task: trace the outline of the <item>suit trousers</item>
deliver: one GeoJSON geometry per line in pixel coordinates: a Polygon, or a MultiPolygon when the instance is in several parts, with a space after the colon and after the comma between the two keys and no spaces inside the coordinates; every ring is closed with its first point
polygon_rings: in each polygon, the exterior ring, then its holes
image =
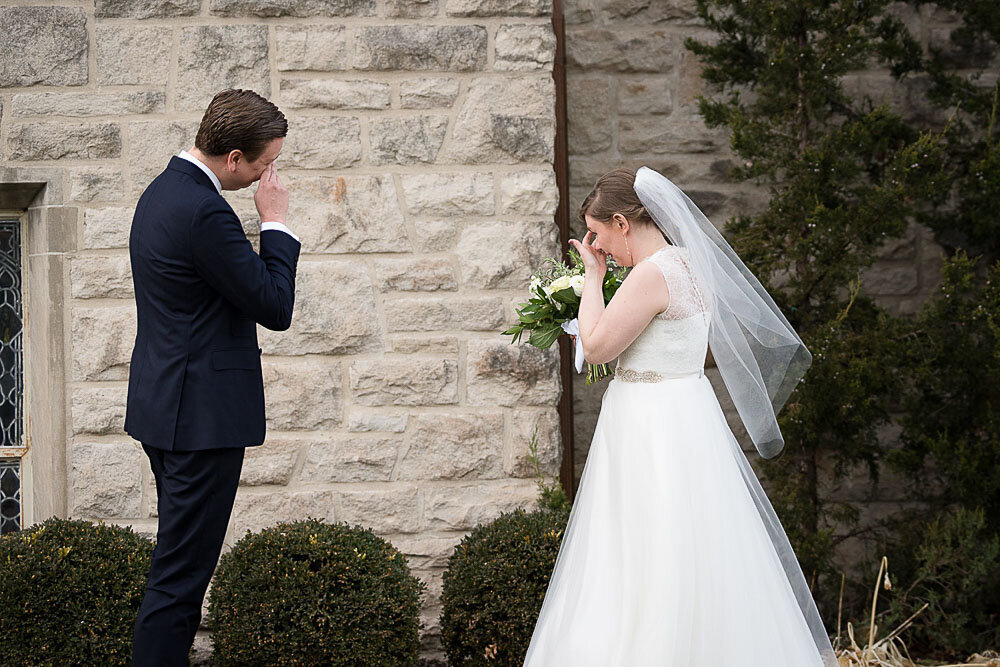
{"type": "Polygon", "coordinates": [[[187,666],[190,649],[200,623],[203,600],[221,552],[239,481],[244,454],[243,447],[194,451],[168,451],[144,445],[155,478],[158,506],[158,531],[146,589],[134,628],[132,665],[138,667],[157,666],[187,666]]]}

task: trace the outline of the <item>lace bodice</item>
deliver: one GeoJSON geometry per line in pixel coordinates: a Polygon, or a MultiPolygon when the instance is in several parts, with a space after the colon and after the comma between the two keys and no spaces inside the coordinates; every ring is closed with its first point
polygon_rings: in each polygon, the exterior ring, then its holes
{"type": "Polygon", "coordinates": [[[702,372],[707,352],[709,325],[711,319],[709,295],[697,281],[688,263],[688,249],[676,246],[667,246],[645,260],[654,263],[663,273],[669,294],[669,303],[667,309],[655,316],[643,331],[618,358],[619,378],[623,371],[647,372],[647,378],[679,376],[702,372]]]}

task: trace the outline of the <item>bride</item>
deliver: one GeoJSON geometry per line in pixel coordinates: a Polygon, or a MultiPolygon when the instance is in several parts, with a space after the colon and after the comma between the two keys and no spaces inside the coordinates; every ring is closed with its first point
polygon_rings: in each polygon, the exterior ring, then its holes
{"type": "Polygon", "coordinates": [[[580,666],[769,667],[835,666],[838,662],[789,542],[728,424],[703,367],[709,345],[730,395],[755,445],[764,457],[774,456],[784,447],[775,416],[812,360],[807,350],[769,296],[714,227],[675,185],[645,166],[636,172],[620,168],[601,177],[580,208],[589,230],[582,241],[571,241],[583,258],[587,272],[579,314],[580,336],[587,362],[602,363],[619,358],[615,376],[604,394],[601,412],[572,511],[524,664],[530,667],[580,666]],[[608,254],[621,265],[634,267],[606,308],[601,289],[608,254]]]}

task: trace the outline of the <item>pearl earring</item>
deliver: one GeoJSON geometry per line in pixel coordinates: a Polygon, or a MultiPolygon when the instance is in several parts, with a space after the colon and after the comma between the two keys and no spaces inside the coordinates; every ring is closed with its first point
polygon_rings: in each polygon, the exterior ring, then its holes
{"type": "Polygon", "coordinates": [[[623,238],[625,242],[626,248],[626,250],[628,254],[630,263],[634,266],[634,261],[631,254],[628,243],[627,238],[623,231],[623,238]]]}

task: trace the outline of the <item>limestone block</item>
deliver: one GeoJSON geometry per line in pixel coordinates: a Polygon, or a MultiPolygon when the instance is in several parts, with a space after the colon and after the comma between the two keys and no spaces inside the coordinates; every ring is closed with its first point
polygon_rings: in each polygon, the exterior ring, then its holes
{"type": "Polygon", "coordinates": [[[468,403],[472,405],[509,406],[517,404],[527,405],[553,406],[558,400],[561,388],[557,350],[555,346],[544,351],[527,344],[514,345],[498,340],[473,340],[468,343],[466,376],[468,403]]]}
{"type": "Polygon", "coordinates": [[[536,437],[537,447],[536,454],[541,474],[547,479],[559,476],[562,448],[559,413],[553,407],[539,411],[526,409],[518,409],[513,412],[511,424],[511,437],[504,451],[504,471],[509,476],[523,478],[535,478],[536,474],[533,465],[528,459],[532,437],[536,437]]]}
{"type": "Polygon", "coordinates": [[[382,348],[382,334],[375,310],[374,292],[366,273],[358,271],[355,264],[343,261],[307,261],[299,263],[296,279],[296,298],[291,327],[286,331],[275,331],[259,328],[259,344],[266,354],[289,355],[316,354],[347,354],[382,348]]]}
{"type": "Polygon", "coordinates": [[[354,403],[372,406],[396,405],[403,406],[454,404],[458,402],[458,371],[457,362],[453,360],[401,358],[384,358],[379,359],[359,360],[353,362],[350,368],[350,384],[354,403]]]}
{"type": "Polygon", "coordinates": [[[613,131],[613,121],[611,91],[611,79],[607,77],[580,78],[572,77],[567,84],[567,105],[573,112],[569,114],[567,127],[568,145],[574,155],[600,152],[611,147],[613,131]]]}
{"type": "MultiPolygon", "coordinates": [[[[570,156],[570,175],[569,184],[571,188],[575,186],[585,187],[589,190],[596,182],[600,176],[609,171],[606,159],[601,157],[581,156],[575,154],[570,156]]],[[[574,205],[578,204],[574,199],[574,205]]]]}
{"type": "Polygon", "coordinates": [[[89,40],[86,25],[86,15],[84,9],[67,7],[0,7],[0,23],[3,27],[3,38],[0,42],[0,87],[28,86],[35,85],[70,86],[85,85],[88,80],[89,40]]]}
{"type": "Polygon", "coordinates": [[[862,276],[862,284],[866,293],[873,295],[905,295],[914,294],[919,286],[919,276],[917,268],[910,263],[901,265],[891,264],[877,264],[864,270],[862,276]]]}
{"type": "Polygon", "coordinates": [[[406,413],[399,414],[391,413],[362,413],[352,410],[349,421],[349,430],[353,432],[381,432],[404,433],[409,417],[406,413]]]}
{"type": "Polygon", "coordinates": [[[387,326],[390,331],[440,331],[447,330],[494,331],[505,322],[503,302],[499,297],[428,297],[399,299],[386,303],[385,307],[387,326]]]}
{"type": "Polygon", "coordinates": [[[370,158],[372,164],[402,164],[431,163],[435,161],[445,137],[448,123],[448,116],[420,116],[418,117],[394,118],[373,121],[370,128],[371,153],[370,158]]]}
{"type": "Polygon", "coordinates": [[[121,169],[114,167],[87,166],[68,169],[70,181],[70,198],[74,201],[84,202],[103,201],[118,201],[123,197],[124,191],[123,175],[121,169]]]}
{"type": "Polygon", "coordinates": [[[395,464],[401,441],[387,438],[338,437],[325,441],[318,441],[311,444],[308,449],[307,456],[299,477],[302,481],[335,483],[340,482],[358,482],[389,481],[395,464]]]}
{"type": "Polygon", "coordinates": [[[877,256],[881,259],[899,260],[906,259],[915,259],[917,250],[916,247],[916,240],[920,229],[916,223],[911,223],[903,236],[896,238],[886,240],[880,247],[877,252],[877,256]]]}
{"type": "Polygon", "coordinates": [[[26,93],[14,95],[11,107],[12,115],[19,116],[44,115],[71,116],[87,116],[162,113],[165,106],[165,93],[157,91],[145,91],[143,92],[103,94],[87,93],[26,93]]]}
{"type": "Polygon", "coordinates": [[[466,164],[498,163],[505,164],[535,161],[552,161],[554,153],[555,122],[554,115],[555,88],[551,76],[509,77],[478,77],[471,81],[460,111],[455,119],[451,141],[443,156],[443,161],[466,164]]]}
{"type": "Polygon", "coordinates": [[[375,0],[211,0],[209,7],[211,13],[222,16],[241,17],[279,17],[283,16],[300,17],[329,17],[374,16],[376,5],[375,0]]]}
{"type": "Polygon", "coordinates": [[[400,484],[392,484],[380,489],[343,490],[338,495],[338,519],[354,525],[361,525],[380,534],[401,533],[415,533],[421,529],[419,491],[415,486],[400,484]]]}
{"type": "Polygon", "coordinates": [[[240,485],[249,486],[270,485],[287,485],[290,479],[298,458],[299,451],[303,444],[298,441],[279,437],[268,439],[264,444],[246,448],[241,472],[240,485]]]}
{"type": "Polygon", "coordinates": [[[515,71],[550,70],[554,61],[556,41],[551,25],[547,24],[504,24],[498,28],[495,39],[495,51],[494,68],[498,70],[515,71]]]}
{"type": "Polygon", "coordinates": [[[307,364],[265,358],[262,365],[268,430],[315,430],[338,426],[342,419],[341,368],[339,363],[327,361],[312,360],[307,364]]]}
{"type": "MultiPolygon", "coordinates": [[[[214,650],[211,638],[211,634],[205,630],[199,629],[194,638],[191,649],[189,653],[188,660],[190,667],[211,667],[214,663],[214,650]]],[[[203,623],[205,619],[205,613],[203,610],[203,623]]]]}
{"type": "Polygon", "coordinates": [[[663,118],[649,117],[623,118],[619,120],[619,147],[622,152],[639,154],[652,153],[673,153],[682,152],[695,153],[717,151],[724,145],[720,132],[706,128],[701,118],[695,115],[688,116],[673,114],[667,123],[663,118]]]}
{"type": "Polygon", "coordinates": [[[166,168],[171,158],[183,150],[187,150],[193,147],[200,121],[183,121],[151,120],[128,123],[129,141],[129,149],[128,156],[132,194],[137,196],[148,186],[150,182],[166,168]]]}
{"type": "Polygon", "coordinates": [[[76,443],[71,446],[71,502],[70,516],[85,518],[137,518],[140,514],[143,454],[137,443],[76,443]]]}
{"type": "Polygon", "coordinates": [[[437,486],[426,490],[424,498],[424,516],[428,529],[439,530],[470,530],[476,526],[493,520],[502,513],[513,511],[519,508],[533,509],[537,502],[537,486],[533,480],[504,480],[500,482],[437,486]]]}
{"type": "Polygon", "coordinates": [[[177,109],[201,114],[216,93],[227,88],[251,89],[265,97],[270,95],[268,55],[268,28],[264,25],[204,25],[181,28],[178,52],[177,109]]]}
{"type": "Polygon", "coordinates": [[[403,191],[410,213],[414,215],[447,216],[458,215],[492,215],[494,211],[494,192],[492,175],[485,173],[457,173],[453,174],[433,173],[413,173],[400,176],[403,191]]]}
{"type": "Polygon", "coordinates": [[[289,120],[288,135],[283,144],[280,160],[282,164],[294,167],[315,168],[342,168],[347,167],[359,161],[362,154],[360,120],[353,117],[298,117],[289,120]]]}
{"type": "Polygon", "coordinates": [[[431,354],[457,355],[459,351],[458,338],[454,336],[428,336],[423,334],[416,338],[398,338],[391,341],[392,351],[404,354],[412,354],[416,353],[431,354]]]}
{"type": "MultiPolygon", "coordinates": [[[[240,220],[244,230],[254,247],[255,251],[259,251],[260,220],[254,200],[254,195],[257,188],[256,184],[250,187],[235,191],[223,191],[223,195],[240,220]]],[[[284,174],[281,179],[285,182],[284,174]]]]}
{"type": "Polygon", "coordinates": [[[647,0],[602,0],[602,9],[606,12],[608,17],[616,22],[624,19],[643,24],[665,21],[671,21],[683,24],[697,17],[697,6],[695,0],[658,0],[651,2],[647,0]]]}
{"type": "Polygon", "coordinates": [[[409,566],[413,569],[443,568],[447,567],[449,559],[455,548],[462,539],[462,535],[458,534],[441,536],[420,534],[411,536],[399,536],[392,540],[393,546],[406,556],[409,566]]]}
{"type": "Polygon", "coordinates": [[[135,308],[134,304],[119,306],[95,307],[74,307],[72,313],[72,377],[74,381],[125,380],[128,376],[128,368],[135,339],[136,329],[135,308]]]}
{"type": "MultiPolygon", "coordinates": [[[[288,218],[291,227],[301,239],[304,253],[338,253],[403,252],[411,249],[392,178],[387,175],[331,176],[291,175],[285,181],[292,195],[288,218]]],[[[354,276],[360,274],[356,265],[353,269],[354,276]]]]}
{"type": "Polygon", "coordinates": [[[472,71],[484,69],[487,58],[487,33],[485,27],[477,25],[425,26],[427,25],[408,25],[376,26],[361,26],[356,29],[354,67],[361,70],[421,70],[472,71]]]}
{"type": "Polygon", "coordinates": [[[144,27],[98,24],[95,30],[95,39],[98,83],[102,85],[166,85],[169,75],[169,68],[163,65],[169,61],[172,42],[172,29],[167,27],[144,27]]]}
{"type": "Polygon", "coordinates": [[[426,594],[424,604],[421,610],[421,620],[424,624],[422,639],[422,650],[426,650],[428,643],[440,650],[440,622],[439,622],[441,607],[440,601],[443,590],[443,578],[444,570],[440,568],[417,568],[413,567],[412,573],[426,584],[426,594]],[[430,633],[435,633],[438,637],[429,637],[430,633]]]}
{"type": "Polygon", "coordinates": [[[926,295],[940,288],[942,280],[941,274],[946,255],[944,249],[936,240],[932,231],[926,227],[920,227],[917,232],[919,240],[918,268],[922,281],[922,290],[926,295]]]}
{"type": "Polygon", "coordinates": [[[418,415],[411,418],[411,428],[410,445],[398,464],[398,478],[402,480],[467,479],[491,479],[503,476],[502,462],[503,418],[501,414],[477,413],[438,413],[418,415]]]}
{"type": "Polygon", "coordinates": [[[73,299],[105,298],[127,299],[133,296],[133,286],[129,255],[101,256],[80,255],[72,257],[70,264],[70,279],[73,299]]]}
{"type": "Polygon", "coordinates": [[[618,98],[617,105],[619,115],[669,114],[673,107],[672,97],[669,80],[664,77],[644,77],[619,80],[617,87],[618,98]]]}
{"type": "Polygon", "coordinates": [[[559,255],[558,230],[552,220],[544,222],[529,222],[525,223],[486,221],[467,224],[461,232],[456,251],[459,258],[462,284],[477,288],[527,288],[531,270],[541,264],[545,257],[559,255]]]}
{"type": "Polygon", "coordinates": [[[552,0],[447,0],[445,10],[448,16],[464,17],[511,16],[550,16],[552,9],[552,0]]]}
{"type": "Polygon", "coordinates": [[[280,523],[315,518],[331,522],[335,520],[334,499],[334,492],[329,490],[315,490],[291,492],[249,487],[240,487],[237,492],[230,521],[230,528],[236,540],[243,538],[247,531],[257,532],[280,523]]]}
{"type": "Polygon", "coordinates": [[[120,157],[122,147],[120,127],[117,123],[100,122],[84,123],[43,122],[11,123],[7,139],[8,156],[12,160],[104,159],[120,157]]]}
{"type": "Polygon", "coordinates": [[[387,109],[390,105],[390,84],[368,80],[335,80],[315,79],[305,80],[283,79],[280,84],[280,93],[282,106],[292,109],[315,108],[336,110],[345,109],[387,109]]]}
{"type": "Polygon", "coordinates": [[[457,222],[453,219],[444,219],[442,220],[425,220],[414,223],[417,233],[413,240],[414,250],[424,252],[433,252],[446,251],[453,248],[457,239],[457,222]]]}
{"type": "Polygon", "coordinates": [[[127,385],[93,385],[89,383],[72,387],[72,428],[74,434],[95,434],[99,435],[116,434],[124,435],[123,427],[125,415],[127,391],[127,385]]]}
{"type": "Polygon", "coordinates": [[[386,17],[391,18],[425,18],[437,15],[438,11],[438,0],[385,0],[384,4],[386,17]]]}
{"type": "Polygon", "coordinates": [[[350,52],[347,39],[347,32],[344,26],[329,25],[275,26],[276,64],[279,71],[307,70],[318,71],[332,71],[348,69],[350,52]]]}
{"type": "Polygon", "coordinates": [[[453,269],[446,259],[430,258],[418,259],[379,259],[375,261],[376,283],[380,291],[424,291],[455,290],[457,286],[453,269]]]}
{"type": "Polygon", "coordinates": [[[519,214],[529,216],[553,216],[557,208],[559,196],[554,173],[550,168],[543,170],[517,171],[504,174],[500,177],[499,193],[500,197],[500,212],[507,214],[519,214]]]}
{"type": "Polygon", "coordinates": [[[127,248],[129,235],[134,214],[134,207],[107,207],[106,208],[88,209],[84,210],[83,247],[90,249],[119,248],[127,248]]]}
{"type": "Polygon", "coordinates": [[[399,82],[400,103],[402,108],[411,109],[420,109],[450,107],[458,96],[460,87],[457,79],[445,77],[423,77],[425,78],[409,79],[399,82]]]}
{"type": "Polygon", "coordinates": [[[666,74],[672,71],[684,54],[683,36],[662,29],[616,30],[582,28],[567,30],[566,51],[568,68],[579,71],[593,71],[603,69],[619,72],[643,72],[666,74]]]}
{"type": "Polygon", "coordinates": [[[163,18],[196,15],[200,9],[201,0],[96,0],[96,17],[101,18],[130,18],[134,19],[157,18],[163,18]]]}

